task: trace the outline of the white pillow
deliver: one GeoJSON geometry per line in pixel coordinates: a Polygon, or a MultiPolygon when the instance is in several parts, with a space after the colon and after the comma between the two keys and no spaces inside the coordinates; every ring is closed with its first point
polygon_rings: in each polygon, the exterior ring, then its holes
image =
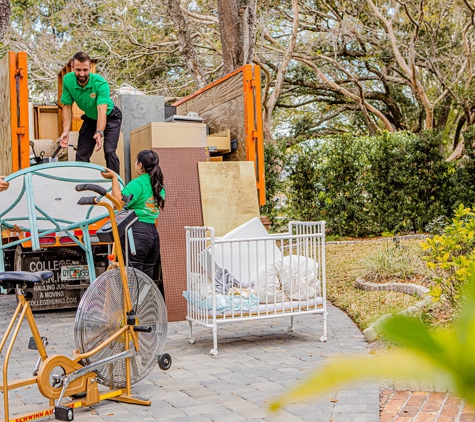
{"type": "Polygon", "coordinates": [[[294,300],[306,300],[314,298],[321,295],[320,281],[318,279],[318,263],[313,259],[298,255],[284,256],[283,260],[276,263],[276,271],[280,280],[283,290],[287,296],[294,300]]]}
{"type": "Polygon", "coordinates": [[[265,269],[261,269],[254,283],[254,288],[257,292],[260,303],[275,303],[289,300],[282,290],[281,284],[278,273],[276,269],[276,265],[272,262],[270,262],[265,269]]]}

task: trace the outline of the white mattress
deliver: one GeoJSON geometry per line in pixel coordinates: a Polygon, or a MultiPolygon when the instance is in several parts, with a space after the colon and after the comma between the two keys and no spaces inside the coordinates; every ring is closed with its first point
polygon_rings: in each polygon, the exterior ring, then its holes
{"type": "MultiPolygon", "coordinates": [[[[311,308],[315,308],[323,304],[323,297],[318,297],[310,300],[300,301],[290,301],[265,304],[261,304],[251,310],[251,312],[243,312],[236,310],[222,313],[220,312],[216,312],[217,317],[235,317],[235,318],[243,316],[261,316],[270,315],[291,310],[296,310],[301,309],[307,311],[311,308]]],[[[208,315],[212,317],[212,311],[208,311],[208,315]]]]}
{"type": "MultiPolygon", "coordinates": [[[[251,285],[257,278],[260,271],[266,268],[267,263],[278,261],[282,259],[282,253],[270,235],[262,224],[259,218],[255,217],[234,229],[218,239],[215,248],[215,258],[216,268],[222,268],[227,270],[235,279],[239,281],[245,286],[251,285]],[[257,238],[270,238],[268,240],[252,241],[257,238]],[[247,241],[239,242],[240,239],[247,241]]],[[[200,260],[206,268],[207,274],[211,275],[211,253],[209,247],[204,253],[206,257],[202,256],[200,260]]]]}

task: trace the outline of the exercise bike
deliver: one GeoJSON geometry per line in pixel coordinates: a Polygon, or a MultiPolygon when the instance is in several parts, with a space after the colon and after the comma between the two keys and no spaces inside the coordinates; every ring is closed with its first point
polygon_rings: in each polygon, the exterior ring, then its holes
{"type": "Polygon", "coordinates": [[[93,191],[100,196],[81,197],[77,204],[101,206],[106,208],[110,216],[110,222],[97,233],[105,241],[113,242],[113,249],[109,257],[110,267],[94,281],[84,293],[77,310],[74,328],[75,349],[70,357],[58,354],[48,355],[46,348],[48,340],[40,334],[31,308],[22,290],[49,279],[53,274],[50,270],[32,273],[20,271],[0,272],[0,286],[6,289],[15,288],[18,300],[18,304],[0,344],[0,354],[11,336],[9,344],[4,355],[2,389],[4,401],[4,420],[9,422],[9,391],[30,385],[36,384],[41,394],[49,400],[49,407],[26,415],[15,416],[16,420],[33,420],[54,414],[56,420],[69,421],[74,420],[74,409],[95,404],[103,400],[109,400],[147,406],[151,401],[132,395],[131,386],[146,377],[157,363],[162,370],[169,369],[172,362],[169,354],[162,353],[167,333],[167,316],[163,298],[156,284],[142,272],[126,266],[121,250],[120,233],[126,233],[137,219],[132,211],[121,210],[120,203],[101,186],[92,184],[76,185],[76,191],[93,191]],[[21,325],[26,318],[32,335],[28,347],[38,351],[39,357],[31,377],[8,381],[8,366],[21,325]],[[99,384],[109,388],[100,390],[99,384]],[[111,202],[118,211],[117,217],[111,202]],[[66,401],[65,397],[70,397],[73,401],[66,401]]]}

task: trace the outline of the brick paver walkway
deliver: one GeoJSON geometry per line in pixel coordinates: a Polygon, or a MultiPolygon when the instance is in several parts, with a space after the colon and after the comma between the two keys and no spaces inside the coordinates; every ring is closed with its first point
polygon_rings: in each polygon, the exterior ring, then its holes
{"type": "Polygon", "coordinates": [[[383,390],[381,393],[381,409],[380,422],[475,422],[475,410],[468,406],[460,399],[449,394],[437,392],[420,392],[383,390]]]}
{"type": "MultiPolygon", "coordinates": [[[[74,418],[76,422],[301,422],[378,422],[380,391],[378,382],[368,382],[335,388],[309,403],[293,402],[277,413],[270,413],[268,407],[271,400],[280,395],[308,375],[310,370],[323,364],[338,354],[368,354],[368,345],[360,331],[347,315],[330,305],[328,341],[324,344],[319,341],[322,328],[321,314],[294,317],[295,329],[292,333],[287,330],[289,323],[288,317],[248,322],[223,324],[219,330],[219,354],[214,357],[209,354],[212,344],[212,331],[195,325],[194,332],[195,344],[188,343],[188,325],[185,321],[168,323],[168,333],[165,351],[172,356],[173,364],[169,371],[161,371],[157,365],[145,379],[133,386],[133,392],[152,401],[151,406],[145,407],[105,401],[88,408],[75,409],[74,418]]],[[[71,353],[73,345],[74,311],[41,312],[35,315],[41,334],[49,338],[48,354],[71,353]]],[[[37,359],[36,353],[27,347],[30,335],[24,323],[8,369],[10,379],[30,377],[37,359]]],[[[44,409],[48,402],[33,385],[13,390],[9,396],[11,416],[44,409]]],[[[0,295],[0,338],[16,305],[14,295],[0,295]]],[[[2,396],[0,392],[0,422],[3,418],[2,396]]],[[[0,364],[0,379],[3,366],[0,364]]]]}

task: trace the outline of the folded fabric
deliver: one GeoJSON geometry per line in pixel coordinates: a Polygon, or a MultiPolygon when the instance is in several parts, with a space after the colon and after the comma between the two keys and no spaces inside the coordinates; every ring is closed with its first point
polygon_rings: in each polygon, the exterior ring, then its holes
{"type": "MultiPolygon", "coordinates": [[[[215,294],[216,304],[216,311],[223,313],[230,311],[248,311],[257,306],[259,302],[259,298],[253,294],[252,294],[247,298],[240,295],[231,295],[215,294]]],[[[196,292],[183,291],[183,296],[188,302],[199,307],[200,309],[213,310],[213,301],[212,296],[204,298],[196,292]]]]}
{"type": "Polygon", "coordinates": [[[240,285],[239,281],[232,276],[227,269],[223,269],[219,267],[216,268],[215,277],[216,286],[215,288],[217,293],[224,294],[228,294],[229,289],[234,286],[239,287],[240,285]]]}

